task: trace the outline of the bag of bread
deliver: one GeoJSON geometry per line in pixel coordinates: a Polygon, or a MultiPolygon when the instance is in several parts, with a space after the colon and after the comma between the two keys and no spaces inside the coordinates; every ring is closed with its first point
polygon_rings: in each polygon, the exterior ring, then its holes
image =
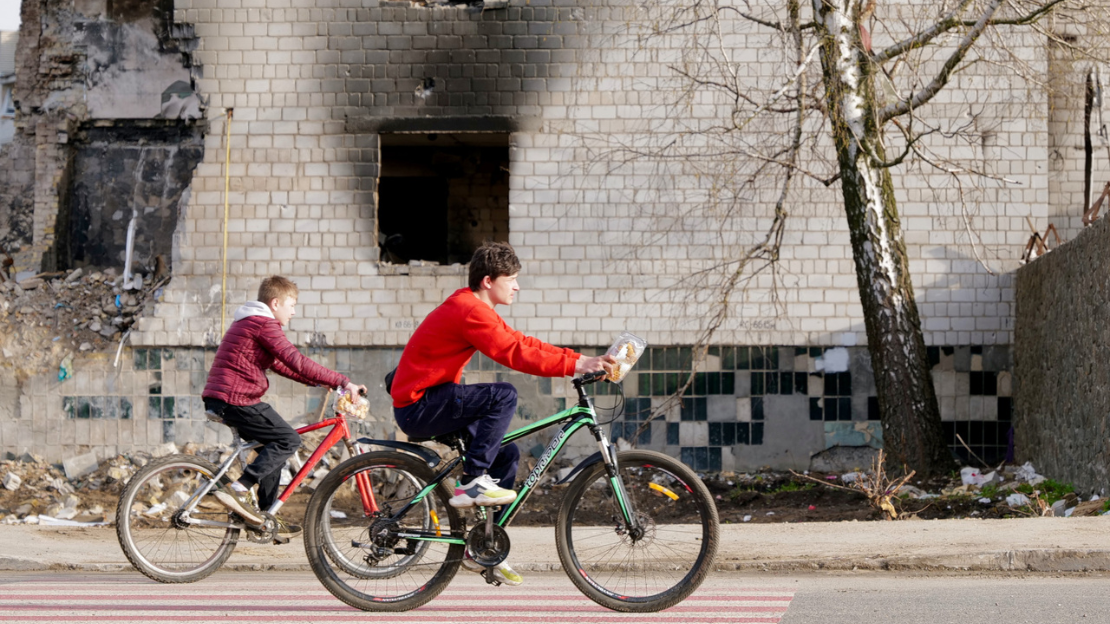
{"type": "Polygon", "coordinates": [[[348,418],[360,420],[365,419],[369,413],[369,403],[366,398],[357,394],[350,393],[341,388],[335,406],[336,412],[348,418]]]}
{"type": "Polygon", "coordinates": [[[616,359],[617,365],[606,379],[610,381],[616,383],[621,381],[636,362],[646,351],[647,343],[644,339],[628,332],[622,332],[606,353],[616,359]]]}

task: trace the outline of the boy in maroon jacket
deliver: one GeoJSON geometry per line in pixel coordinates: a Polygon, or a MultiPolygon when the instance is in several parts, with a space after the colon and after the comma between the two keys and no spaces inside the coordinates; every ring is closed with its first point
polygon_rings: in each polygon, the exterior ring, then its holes
{"type": "MultiPolygon", "coordinates": [[[[248,302],[239,308],[218,349],[202,395],[206,410],[216,413],[244,439],[262,443],[256,458],[237,481],[216,491],[214,496],[225,507],[253,525],[264,525],[264,518],[249,496],[249,489],[257,483],[259,507],[270,512],[277,498],[281,468],[300,446],[300,436],[271,406],[259,401],[269,387],[265,371],[269,369],[283,376],[307,385],[343,388],[352,393],[365,392],[367,388],[352,383],[347,377],[321,366],[299,352],[282,331],[294,314],[299,290],[296,285],[284,277],[274,276],[263,280],[258,292],[258,301],[248,302]]],[[[302,528],[278,520],[278,533],[296,535],[302,528]]]]}

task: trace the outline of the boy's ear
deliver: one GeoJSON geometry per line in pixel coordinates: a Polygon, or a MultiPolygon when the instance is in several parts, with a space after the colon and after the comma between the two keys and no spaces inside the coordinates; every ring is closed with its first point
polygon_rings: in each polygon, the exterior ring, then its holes
{"type": "Polygon", "coordinates": [[[269,308],[274,309],[280,305],[280,299],[275,297],[268,301],[267,304],[269,308]]]}
{"type": "Polygon", "coordinates": [[[481,282],[480,287],[484,289],[492,289],[492,283],[493,279],[488,275],[483,277],[481,282]]]}

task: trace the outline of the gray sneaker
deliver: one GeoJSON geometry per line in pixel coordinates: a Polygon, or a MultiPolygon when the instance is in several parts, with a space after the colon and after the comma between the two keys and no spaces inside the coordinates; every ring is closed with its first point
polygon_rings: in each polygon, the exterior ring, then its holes
{"type": "Polygon", "coordinates": [[[492,479],[488,474],[484,474],[465,484],[460,483],[456,485],[455,494],[449,501],[450,505],[457,508],[467,508],[475,506],[497,506],[512,503],[516,497],[516,492],[497,486],[498,480],[492,479]]]}
{"type": "Polygon", "coordinates": [[[228,485],[224,485],[214,492],[215,499],[228,510],[239,515],[248,523],[254,526],[262,526],[265,522],[260,511],[254,503],[249,492],[237,492],[228,485]]]}

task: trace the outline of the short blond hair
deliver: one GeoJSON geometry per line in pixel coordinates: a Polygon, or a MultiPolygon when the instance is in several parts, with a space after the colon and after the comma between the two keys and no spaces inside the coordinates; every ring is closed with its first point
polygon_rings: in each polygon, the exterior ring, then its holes
{"type": "Polygon", "coordinates": [[[277,299],[282,303],[286,297],[298,298],[299,290],[296,284],[290,280],[281,276],[272,276],[263,280],[259,288],[258,295],[258,300],[268,305],[272,300],[277,299]]]}

